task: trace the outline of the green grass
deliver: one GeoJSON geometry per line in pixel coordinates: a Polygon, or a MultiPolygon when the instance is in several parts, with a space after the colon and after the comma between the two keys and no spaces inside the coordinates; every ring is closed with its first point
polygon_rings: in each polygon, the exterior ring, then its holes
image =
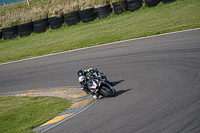
{"type": "Polygon", "coordinates": [[[81,10],[95,6],[95,7],[98,6],[104,5],[112,2],[112,0],[65,0],[30,0],[30,5],[28,6],[26,1],[25,1],[18,3],[4,6],[0,6],[0,29],[25,23],[44,18],[49,17],[58,16],[71,12],[81,10]]]}
{"type": "Polygon", "coordinates": [[[3,133],[30,133],[32,129],[38,126],[57,115],[59,113],[66,109],[70,106],[71,103],[72,102],[66,99],[51,97],[0,97],[0,132],[3,133]]]}
{"type": "Polygon", "coordinates": [[[200,0],[178,0],[170,4],[165,4],[165,5],[161,3],[157,6],[153,8],[148,8],[144,7],[137,11],[132,13],[131,12],[127,12],[121,15],[116,15],[112,14],[107,18],[103,20],[98,19],[88,24],[79,23],[78,25],[70,27],[64,26],[58,30],[48,30],[47,32],[40,34],[33,34],[30,36],[22,38],[18,38],[11,40],[4,40],[0,41],[0,63],[23,59],[37,56],[66,51],[79,48],[92,46],[112,42],[129,39],[164,33],[183,30],[188,29],[196,28],[200,28],[200,0]]]}

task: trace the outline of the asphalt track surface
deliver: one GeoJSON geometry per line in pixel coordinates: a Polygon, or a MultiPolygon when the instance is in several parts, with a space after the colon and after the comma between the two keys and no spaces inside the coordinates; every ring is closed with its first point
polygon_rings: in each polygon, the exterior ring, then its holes
{"type": "Polygon", "coordinates": [[[98,100],[91,106],[82,112],[70,119],[46,131],[49,133],[124,133],[200,133],[200,29],[194,30],[164,35],[132,40],[86,49],[38,58],[12,63],[4,64],[0,65],[0,93],[52,87],[69,86],[78,86],[76,73],[78,69],[82,69],[90,67],[96,67],[107,75],[110,81],[113,81],[114,87],[117,91],[117,96],[113,98],[102,98],[98,100]]]}

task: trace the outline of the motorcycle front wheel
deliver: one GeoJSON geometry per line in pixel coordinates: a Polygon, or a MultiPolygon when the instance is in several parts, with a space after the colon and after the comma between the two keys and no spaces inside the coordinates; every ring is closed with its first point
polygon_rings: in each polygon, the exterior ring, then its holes
{"type": "Polygon", "coordinates": [[[116,90],[112,88],[111,87],[111,86],[106,83],[102,84],[102,85],[99,91],[100,95],[107,97],[112,97],[116,96],[116,90]]]}

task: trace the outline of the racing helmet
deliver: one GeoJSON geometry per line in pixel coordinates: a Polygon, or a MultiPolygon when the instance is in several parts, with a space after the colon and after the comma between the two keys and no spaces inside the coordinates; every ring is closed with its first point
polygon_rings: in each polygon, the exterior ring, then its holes
{"type": "Polygon", "coordinates": [[[79,76],[78,79],[79,83],[82,85],[86,84],[86,77],[84,76],[79,76]]]}
{"type": "Polygon", "coordinates": [[[84,72],[82,71],[84,70],[78,70],[77,73],[78,76],[82,76],[84,72]]]}

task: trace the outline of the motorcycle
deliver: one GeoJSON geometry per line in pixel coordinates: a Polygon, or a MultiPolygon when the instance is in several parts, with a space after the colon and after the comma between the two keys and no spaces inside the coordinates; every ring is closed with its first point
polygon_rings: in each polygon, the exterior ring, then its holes
{"type": "Polygon", "coordinates": [[[94,72],[87,73],[86,76],[88,79],[99,79],[99,80],[107,83],[111,86],[113,86],[113,85],[107,78],[107,76],[102,73],[94,71],[94,72]]]}
{"type": "Polygon", "coordinates": [[[112,97],[116,96],[116,90],[113,88],[107,83],[103,81],[101,81],[98,79],[89,79],[91,80],[87,81],[88,89],[90,89],[91,92],[98,94],[104,97],[112,97]]]}

